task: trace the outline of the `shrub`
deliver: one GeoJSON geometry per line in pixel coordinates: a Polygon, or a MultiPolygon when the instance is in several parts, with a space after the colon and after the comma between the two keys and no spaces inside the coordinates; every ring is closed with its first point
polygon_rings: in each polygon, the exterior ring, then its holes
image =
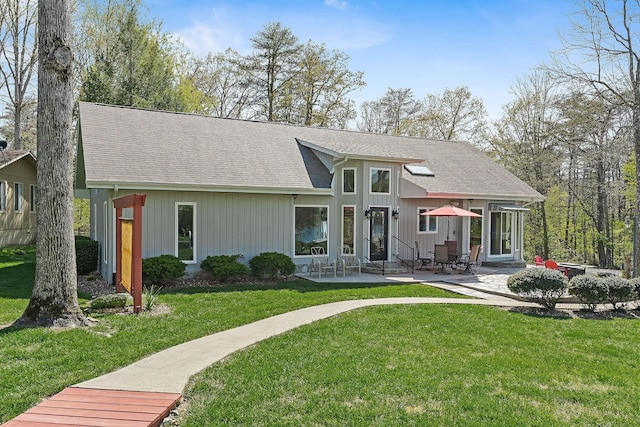
{"type": "Polygon", "coordinates": [[[172,255],[165,254],[155,257],[147,258],[142,260],[142,270],[143,282],[152,283],[158,283],[177,278],[183,276],[186,268],[186,264],[176,257],[172,255]]]}
{"type": "Polygon", "coordinates": [[[201,262],[200,268],[206,271],[218,280],[225,281],[232,277],[242,276],[247,274],[248,270],[247,266],[241,263],[237,260],[238,256],[236,255],[219,255],[215,256],[209,256],[201,262]]]}
{"type": "Polygon", "coordinates": [[[577,297],[580,302],[587,309],[594,312],[597,307],[597,305],[606,302],[608,298],[608,288],[601,278],[589,275],[579,275],[573,277],[569,282],[569,293],[577,297]]]}
{"type": "Polygon", "coordinates": [[[556,270],[541,268],[526,268],[508,277],[507,283],[508,289],[515,293],[522,295],[549,310],[553,310],[558,300],[565,292],[567,288],[567,279],[562,273],[556,270]]]}
{"type": "Polygon", "coordinates": [[[260,277],[267,276],[271,278],[275,278],[281,276],[289,276],[293,274],[296,268],[295,265],[289,256],[275,252],[264,252],[259,255],[252,258],[249,263],[253,275],[260,277]]]}
{"type": "MultiPolygon", "coordinates": [[[[633,286],[634,292],[633,298],[636,300],[640,300],[640,278],[633,278],[629,280],[630,284],[633,286]]],[[[640,308],[640,301],[638,301],[638,308],[640,308]]]]}
{"type": "Polygon", "coordinates": [[[98,249],[99,245],[97,241],[91,240],[87,237],[83,236],[75,236],[75,242],[76,262],[77,274],[84,275],[96,271],[98,263],[98,249]]]}
{"type": "Polygon", "coordinates": [[[627,302],[631,301],[634,296],[634,285],[628,280],[621,277],[617,277],[607,277],[602,279],[608,289],[608,302],[612,304],[614,310],[620,310],[625,308],[627,302]]]}
{"type": "Polygon", "coordinates": [[[91,308],[94,309],[117,308],[124,308],[129,300],[129,295],[126,293],[121,293],[117,294],[112,294],[100,296],[95,299],[91,301],[91,308]]]}

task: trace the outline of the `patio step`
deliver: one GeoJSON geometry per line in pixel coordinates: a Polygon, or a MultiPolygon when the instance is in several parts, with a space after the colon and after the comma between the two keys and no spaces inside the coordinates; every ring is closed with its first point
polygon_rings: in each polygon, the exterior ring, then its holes
{"type": "MultiPolygon", "coordinates": [[[[405,266],[395,262],[384,262],[384,275],[403,274],[410,272],[410,269],[405,266]]],[[[362,267],[362,272],[370,274],[383,274],[383,264],[380,260],[380,262],[365,263],[362,267]]]]}

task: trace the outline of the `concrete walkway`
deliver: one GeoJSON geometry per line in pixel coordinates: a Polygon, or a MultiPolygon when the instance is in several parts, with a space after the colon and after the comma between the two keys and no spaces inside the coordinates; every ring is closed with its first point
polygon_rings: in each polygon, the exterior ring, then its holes
{"type": "Polygon", "coordinates": [[[465,304],[510,307],[533,306],[537,304],[516,300],[506,287],[506,279],[511,272],[500,272],[479,268],[475,275],[465,276],[460,274],[436,275],[431,272],[422,272],[394,277],[385,277],[378,275],[368,275],[333,278],[322,278],[321,282],[397,283],[423,283],[472,298],[388,298],[344,301],[305,308],[278,315],[181,344],[156,353],[111,373],[74,385],[5,424],[10,427],[49,425],[53,422],[71,426],[100,425],[116,425],[136,427],[159,426],[162,420],[179,402],[183,391],[192,376],[233,353],[261,341],[309,323],[363,307],[404,304],[465,304]],[[139,393],[134,400],[138,402],[142,399],[150,403],[126,406],[132,399],[131,393],[139,393]]]}
{"type": "Polygon", "coordinates": [[[76,385],[73,387],[119,390],[176,393],[182,393],[190,377],[235,352],[263,340],[283,333],[291,329],[362,307],[399,304],[469,304],[513,307],[533,304],[502,298],[494,298],[490,300],[451,298],[387,298],[344,301],[306,308],[278,315],[181,344],[149,356],[119,370],[76,385]]]}

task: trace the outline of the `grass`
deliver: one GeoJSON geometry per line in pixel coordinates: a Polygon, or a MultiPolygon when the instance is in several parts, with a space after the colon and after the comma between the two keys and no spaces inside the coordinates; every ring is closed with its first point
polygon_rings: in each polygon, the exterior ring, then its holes
{"type": "MultiPolygon", "coordinates": [[[[300,308],[324,303],[349,299],[404,296],[453,296],[440,290],[421,285],[397,285],[389,286],[354,284],[315,284],[304,281],[293,281],[273,285],[253,286],[249,285],[202,289],[186,289],[166,291],[158,295],[158,303],[170,306],[170,313],[158,316],[124,316],[112,314],[95,314],[100,323],[93,328],[57,331],[46,329],[23,329],[7,328],[0,330],[0,423],[12,418],[66,387],[127,365],[145,356],[177,344],[274,315],[300,308]]],[[[30,249],[25,258],[5,251],[0,252],[0,319],[2,324],[10,323],[21,315],[28,302],[33,284],[34,252],[30,249]]]]}
{"type": "MultiPolygon", "coordinates": [[[[640,416],[637,398],[640,394],[640,322],[627,319],[599,320],[538,318],[489,307],[448,305],[370,307],[350,312],[290,331],[235,354],[195,377],[186,393],[184,425],[283,426],[306,425],[341,426],[458,425],[462,426],[531,425],[577,426],[584,425],[635,425],[640,416]]],[[[158,316],[100,314],[98,327],[74,330],[24,329],[0,329],[0,423],[18,415],[63,388],[110,371],[172,345],[294,309],[345,299],[403,296],[452,296],[439,290],[423,285],[384,285],[319,284],[297,281],[271,285],[172,290],[158,294],[158,303],[170,306],[170,313],[158,316]]],[[[33,278],[33,250],[22,255],[0,251],[0,318],[7,324],[19,316],[29,300],[33,278]]]]}
{"type": "Polygon", "coordinates": [[[188,409],[180,424],[187,426],[317,426],[511,426],[549,426],[636,425],[640,416],[639,397],[640,351],[639,323],[633,320],[594,321],[578,319],[564,320],[526,316],[491,307],[431,305],[425,306],[372,307],[348,313],[291,331],[233,355],[196,376],[186,394],[188,409]]]}

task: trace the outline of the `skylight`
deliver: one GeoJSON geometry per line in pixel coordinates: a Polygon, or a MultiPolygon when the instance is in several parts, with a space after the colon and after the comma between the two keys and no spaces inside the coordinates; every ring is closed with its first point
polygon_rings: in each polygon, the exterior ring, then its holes
{"type": "Polygon", "coordinates": [[[426,166],[424,165],[405,165],[404,167],[411,175],[418,176],[425,176],[432,177],[436,175],[426,166]]]}

